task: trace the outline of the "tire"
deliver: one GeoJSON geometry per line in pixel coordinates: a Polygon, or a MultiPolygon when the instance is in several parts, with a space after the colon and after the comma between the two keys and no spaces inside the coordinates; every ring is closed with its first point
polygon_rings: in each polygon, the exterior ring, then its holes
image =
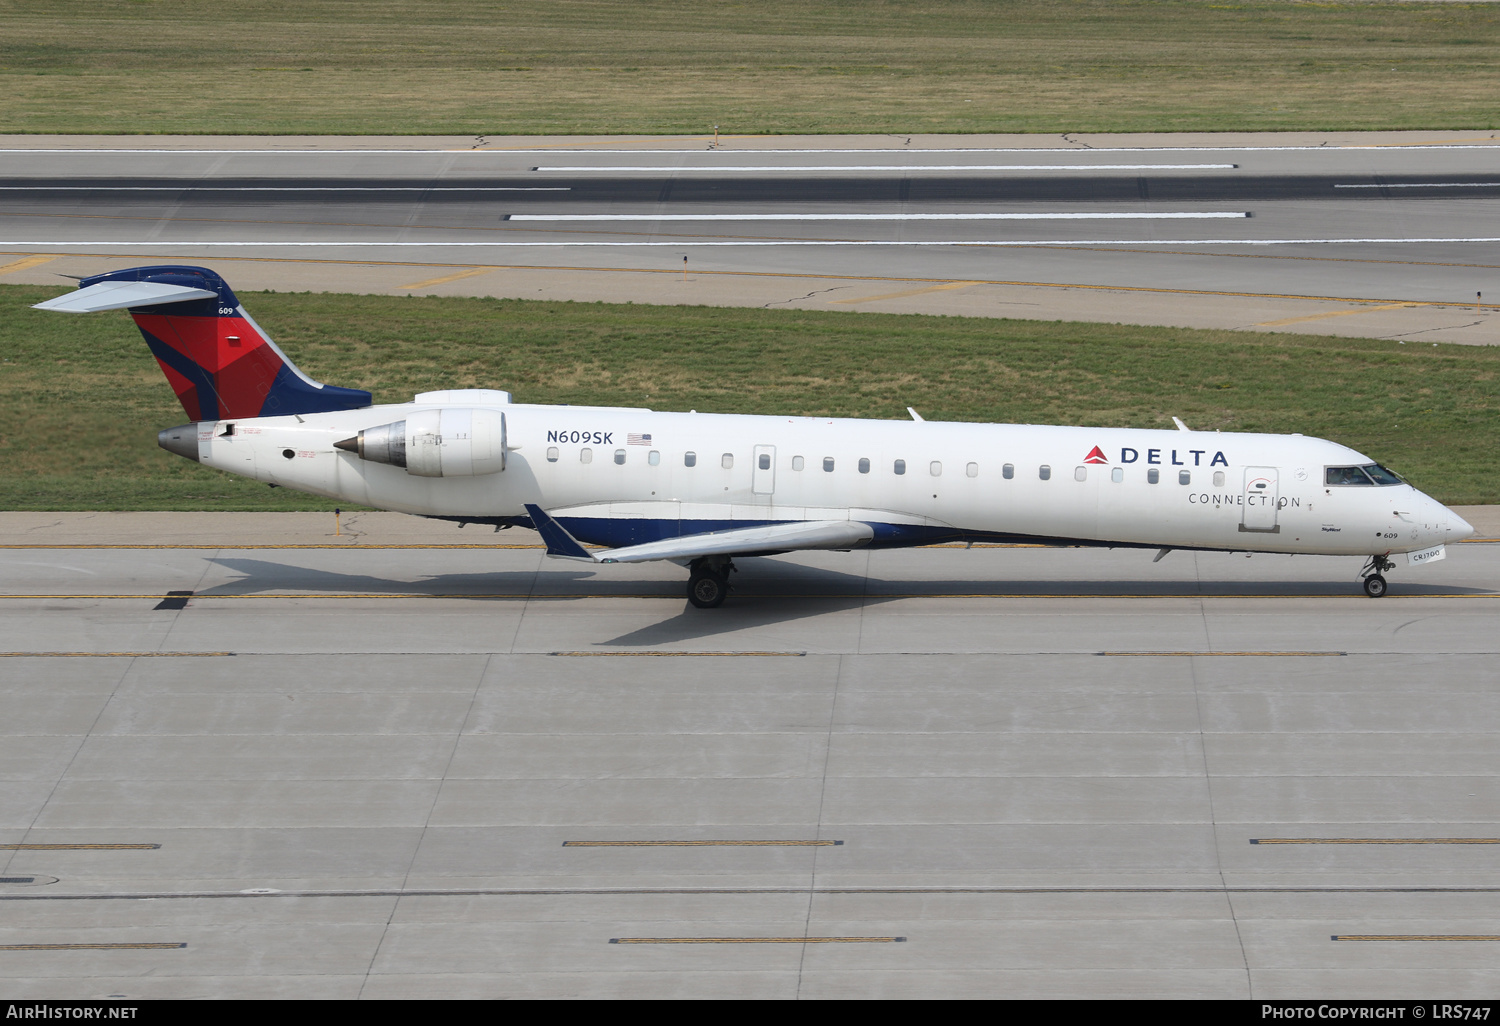
{"type": "Polygon", "coordinates": [[[723,604],[729,590],[727,579],[712,573],[700,573],[692,576],[688,584],[687,595],[689,601],[695,608],[706,609],[716,608],[723,604]]]}
{"type": "Polygon", "coordinates": [[[1387,591],[1387,583],[1384,577],[1378,574],[1374,574],[1365,578],[1363,582],[1364,592],[1371,598],[1379,598],[1385,595],[1387,591]]]}

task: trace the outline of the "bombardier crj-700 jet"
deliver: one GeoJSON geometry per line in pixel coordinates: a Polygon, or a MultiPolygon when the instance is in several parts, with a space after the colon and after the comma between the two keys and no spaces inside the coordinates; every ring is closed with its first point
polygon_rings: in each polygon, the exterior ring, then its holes
{"type": "Polygon", "coordinates": [[[733,558],[795,551],[915,546],[950,541],[998,541],[1171,550],[1178,549],[1362,556],[1365,593],[1381,597],[1396,553],[1416,564],[1442,559],[1446,543],[1473,534],[1471,525],[1379,464],[1335,442],[1294,435],[1155,430],[934,422],[890,421],[663,412],[644,409],[519,404],[497,389],[419,393],[411,403],[373,406],[369,392],[320,384],[304,376],[254,322],[222,278],[205,268],[151,265],[81,279],[79,290],[37,306],[62,312],[129,309],[192,422],[159,433],[161,447],[214,468],[337,500],[452,521],[536,528],[552,556],[605,564],[669,560],[689,568],[688,599],[701,608],[723,603],[733,558]]]}

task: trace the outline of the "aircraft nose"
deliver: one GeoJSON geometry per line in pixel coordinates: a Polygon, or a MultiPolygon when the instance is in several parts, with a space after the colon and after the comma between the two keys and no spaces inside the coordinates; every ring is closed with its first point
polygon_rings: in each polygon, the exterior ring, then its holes
{"type": "Polygon", "coordinates": [[[1475,528],[1465,520],[1449,509],[1447,524],[1447,537],[1451,542],[1471,537],[1476,534],[1475,528]]]}

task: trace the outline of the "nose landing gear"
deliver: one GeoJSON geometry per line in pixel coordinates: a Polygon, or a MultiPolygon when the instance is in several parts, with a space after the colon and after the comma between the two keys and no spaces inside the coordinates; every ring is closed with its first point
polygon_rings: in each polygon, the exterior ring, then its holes
{"type": "Polygon", "coordinates": [[[722,604],[729,593],[728,574],[736,570],[728,557],[701,557],[690,562],[690,577],[687,588],[688,601],[695,607],[701,609],[716,608],[722,604]]]}
{"type": "Polygon", "coordinates": [[[1363,588],[1367,596],[1371,598],[1378,598],[1384,596],[1387,591],[1387,581],[1381,574],[1394,568],[1396,564],[1387,559],[1382,555],[1373,555],[1363,569],[1363,588]]]}

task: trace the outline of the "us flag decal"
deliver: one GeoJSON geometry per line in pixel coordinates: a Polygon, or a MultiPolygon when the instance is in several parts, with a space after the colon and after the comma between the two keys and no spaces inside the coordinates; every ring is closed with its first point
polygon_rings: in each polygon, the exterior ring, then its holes
{"type": "Polygon", "coordinates": [[[627,444],[632,445],[650,445],[652,442],[652,435],[648,433],[647,434],[627,433],[627,444]]]}

